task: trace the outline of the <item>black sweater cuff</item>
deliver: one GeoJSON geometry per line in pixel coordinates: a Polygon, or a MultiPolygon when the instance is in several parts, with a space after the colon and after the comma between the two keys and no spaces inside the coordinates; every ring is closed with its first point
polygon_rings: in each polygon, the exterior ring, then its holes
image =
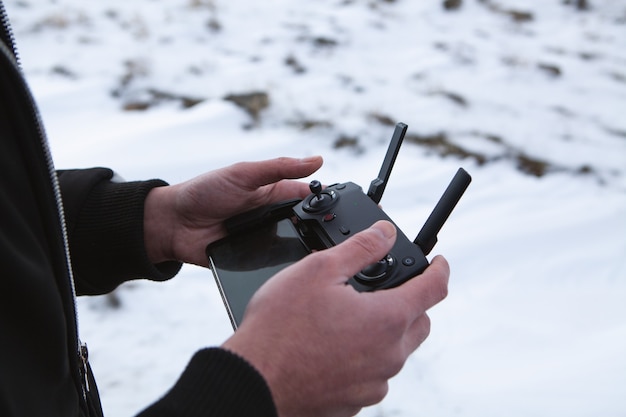
{"type": "Polygon", "coordinates": [[[244,359],[226,350],[218,348],[209,348],[197,352],[193,357],[175,385],[164,397],[142,412],[138,417],[245,417],[249,416],[260,417],[277,417],[275,406],[268,386],[261,374],[244,359]]]}
{"type": "Polygon", "coordinates": [[[112,175],[111,170],[95,169],[87,175],[82,175],[73,181],[69,171],[60,176],[64,199],[68,199],[66,218],[68,219],[69,239],[77,294],[100,294],[109,292],[125,281],[140,278],[162,281],[173,277],[180,269],[182,264],[178,262],[151,263],[145,250],[143,222],[145,198],[152,188],[168,185],[164,181],[156,180],[116,183],[109,180],[112,175]],[[66,193],[73,188],[81,188],[90,190],[78,199],[71,192],[66,193]],[[85,185],[86,177],[92,184],[85,185]]]}

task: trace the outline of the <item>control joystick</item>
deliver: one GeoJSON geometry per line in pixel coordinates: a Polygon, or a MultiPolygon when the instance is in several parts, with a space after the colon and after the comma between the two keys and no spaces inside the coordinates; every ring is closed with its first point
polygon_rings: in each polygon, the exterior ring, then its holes
{"type": "Polygon", "coordinates": [[[322,191],[322,184],[317,180],[312,180],[309,185],[312,194],[305,199],[303,203],[303,209],[308,212],[312,213],[326,210],[335,204],[338,198],[338,196],[333,189],[329,189],[322,191]]]}
{"type": "Polygon", "coordinates": [[[354,277],[356,281],[366,285],[374,284],[385,280],[391,273],[395,263],[394,258],[390,255],[388,255],[376,263],[370,265],[365,268],[359,273],[354,277]]]}
{"type": "Polygon", "coordinates": [[[312,180],[309,185],[309,187],[312,193],[316,195],[319,198],[322,190],[322,185],[320,181],[316,180],[312,180]]]}

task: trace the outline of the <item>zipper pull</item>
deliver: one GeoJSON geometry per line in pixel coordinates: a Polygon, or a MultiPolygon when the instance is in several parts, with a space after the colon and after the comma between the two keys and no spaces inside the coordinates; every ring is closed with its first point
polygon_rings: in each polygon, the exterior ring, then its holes
{"type": "Polygon", "coordinates": [[[82,383],[85,396],[90,390],[88,374],[88,349],[86,343],[81,343],[79,351],[79,358],[81,366],[80,372],[82,379],[82,383]]]}

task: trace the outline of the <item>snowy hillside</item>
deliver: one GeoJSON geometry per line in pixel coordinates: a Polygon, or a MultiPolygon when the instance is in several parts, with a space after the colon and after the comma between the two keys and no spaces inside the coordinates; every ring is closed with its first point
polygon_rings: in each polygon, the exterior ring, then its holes
{"type": "MultiPolygon", "coordinates": [[[[553,1],[509,0],[421,1],[393,0],[248,1],[192,0],[79,1],[5,0],[25,71],[38,100],[58,167],[110,166],[129,180],[159,177],[173,183],[232,162],[282,156],[324,155],[326,163],[314,177],[324,182],[353,181],[366,187],[377,173],[396,121],[409,124],[409,132],[381,204],[408,235],[415,235],[455,171],[461,165],[472,174],[474,181],[441,233],[434,252],[445,254],[452,267],[449,299],[432,310],[433,333],[392,382],[389,396],[379,405],[363,410],[360,417],[468,416],[626,416],[626,70],[626,0],[553,1]]],[[[210,271],[186,266],[177,278],[164,284],[138,282],[125,285],[111,297],[80,300],[81,335],[88,342],[107,416],[128,416],[155,399],[174,382],[191,354],[200,347],[219,344],[232,332],[210,271]]]]}

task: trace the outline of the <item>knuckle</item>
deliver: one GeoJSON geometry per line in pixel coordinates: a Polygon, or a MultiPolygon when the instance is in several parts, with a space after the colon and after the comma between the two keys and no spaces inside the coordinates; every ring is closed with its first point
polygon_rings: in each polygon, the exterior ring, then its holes
{"type": "Polygon", "coordinates": [[[282,156],[275,158],[275,163],[279,165],[280,166],[286,166],[292,164],[294,160],[292,158],[283,156],[282,156]]]}
{"type": "Polygon", "coordinates": [[[360,384],[357,389],[358,394],[349,402],[352,408],[360,410],[361,408],[377,404],[381,402],[385,398],[389,391],[389,387],[387,379],[382,380],[378,380],[360,384]]]}
{"type": "Polygon", "coordinates": [[[419,338],[422,342],[430,335],[431,329],[431,321],[428,315],[424,314],[418,318],[419,321],[418,326],[419,338]]]}
{"type": "Polygon", "coordinates": [[[448,286],[446,280],[437,276],[432,278],[429,283],[428,288],[424,295],[426,299],[424,303],[433,305],[443,300],[447,297],[448,293],[448,286]]]}
{"type": "Polygon", "coordinates": [[[398,374],[403,368],[406,361],[406,355],[404,351],[402,351],[395,355],[388,361],[387,368],[387,374],[389,378],[390,378],[398,374]]]}
{"type": "Polygon", "coordinates": [[[389,386],[387,380],[385,380],[373,387],[366,399],[365,397],[364,405],[367,406],[373,405],[381,402],[387,395],[389,390],[389,386]]]}
{"type": "Polygon", "coordinates": [[[348,416],[355,416],[362,410],[362,406],[347,406],[349,407],[345,407],[341,410],[341,414],[338,413],[337,415],[348,416]]]}
{"type": "Polygon", "coordinates": [[[428,337],[430,333],[431,327],[430,322],[430,318],[426,314],[422,314],[416,321],[410,335],[408,335],[405,341],[405,350],[408,355],[417,349],[428,337]]]}
{"type": "Polygon", "coordinates": [[[446,298],[448,294],[448,287],[447,283],[443,280],[437,280],[434,289],[435,294],[438,300],[442,300],[446,298]]]}

